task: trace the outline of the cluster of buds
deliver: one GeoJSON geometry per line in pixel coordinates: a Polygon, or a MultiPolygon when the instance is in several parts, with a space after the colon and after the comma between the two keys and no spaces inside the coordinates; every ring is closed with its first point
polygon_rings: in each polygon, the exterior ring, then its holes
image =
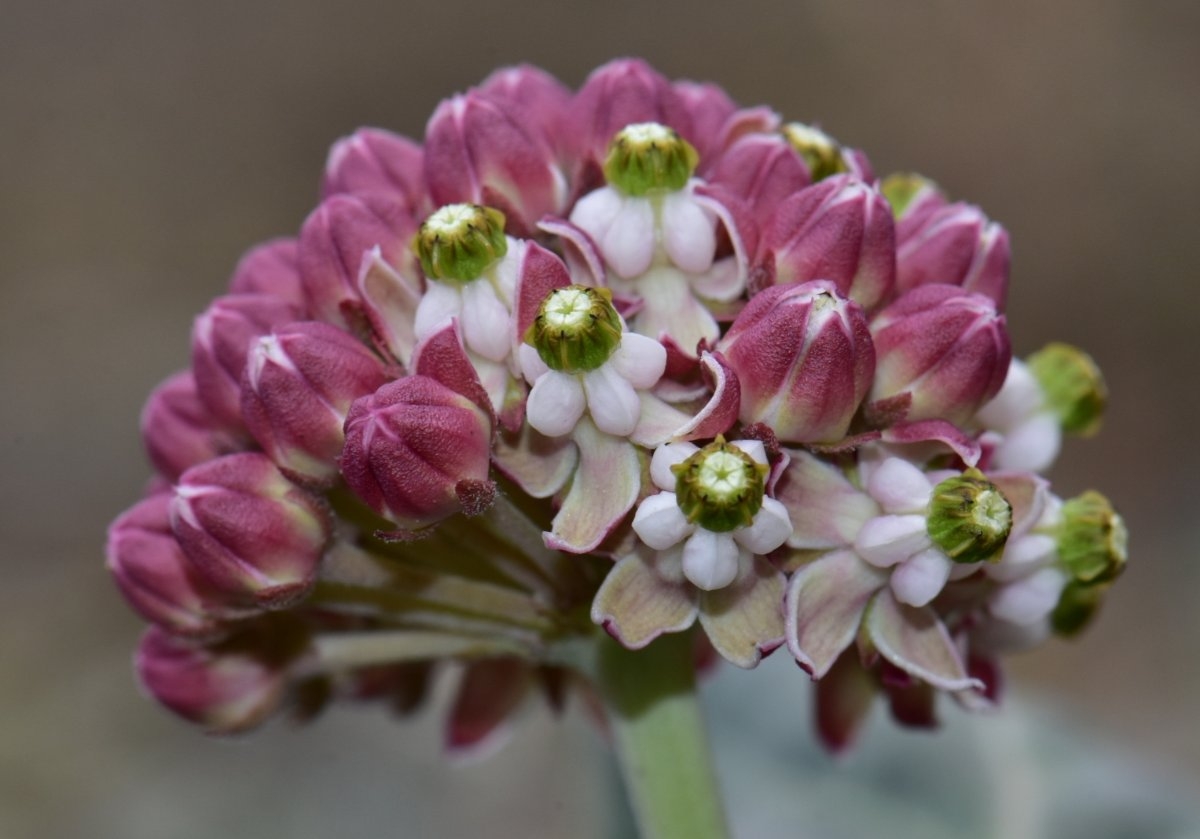
{"type": "Polygon", "coordinates": [[[1067,433],[1095,432],[1106,396],[1097,365],[1078,349],[1054,343],[1023,361],[1013,358],[1004,313],[1010,250],[1004,228],[916,175],[876,176],[867,157],[815,127],[785,120],[766,107],[740,108],[715,86],[671,81],[636,59],[599,67],[575,93],[533,67],[508,68],[437,107],[422,144],[372,128],[338,141],[330,152],[318,204],[297,235],[257,246],[239,263],[228,289],[194,323],[191,368],[168,379],[146,403],[141,429],[158,478],[109,531],[107,563],[128,602],[151,623],[136,660],[143,686],[165,705],[214,732],[243,731],[288,705],[308,716],[334,699],[385,701],[401,712],[419,704],[435,669],[452,663],[462,672],[447,731],[453,748],[478,746],[535,689],[559,706],[567,689],[589,693],[592,674],[572,652],[607,635],[634,651],[666,633],[693,632],[702,653],[748,669],[781,647],[817,682],[819,733],[835,749],[849,742],[874,696],[886,698],[901,723],[931,725],[938,692],[976,709],[996,702],[999,656],[1082,628],[1125,565],[1125,527],[1106,499],[1094,490],[1063,501],[1043,478],[1067,433]]]}

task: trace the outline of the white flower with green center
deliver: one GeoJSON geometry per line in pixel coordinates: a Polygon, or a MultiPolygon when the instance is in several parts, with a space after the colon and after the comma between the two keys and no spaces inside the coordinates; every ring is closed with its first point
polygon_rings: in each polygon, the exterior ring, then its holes
{"type": "Polygon", "coordinates": [[[598,430],[621,438],[634,432],[641,415],[641,400],[636,391],[654,387],[666,368],[666,350],[654,339],[625,331],[624,323],[611,303],[611,294],[607,289],[571,285],[548,293],[518,352],[521,369],[532,386],[526,406],[526,418],[533,428],[551,438],[569,434],[587,411],[598,430]]]}
{"type": "Polygon", "coordinates": [[[703,449],[687,442],[665,444],[656,449],[651,462],[651,479],[663,491],[642,501],[631,525],[641,540],[652,549],[679,555],[684,576],[695,586],[709,592],[732,584],[741,565],[748,563],[753,555],[764,555],[783,545],[793,529],[785,506],[764,494],[769,467],[762,442],[747,440],[726,443],[721,437],[703,449]]]}
{"type": "Polygon", "coordinates": [[[439,209],[427,218],[417,234],[414,246],[429,284],[415,312],[414,332],[418,340],[430,335],[448,319],[455,318],[460,322],[464,343],[471,352],[492,362],[503,362],[511,355],[512,339],[507,325],[510,321],[518,266],[523,248],[521,243],[504,236],[505,215],[495,209],[472,204],[450,204],[439,209]]]}

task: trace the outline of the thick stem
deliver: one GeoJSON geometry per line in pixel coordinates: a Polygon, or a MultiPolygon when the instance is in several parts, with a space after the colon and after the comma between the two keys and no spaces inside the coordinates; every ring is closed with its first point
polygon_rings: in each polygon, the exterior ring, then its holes
{"type": "Polygon", "coordinates": [[[608,709],[622,775],[642,839],[727,839],[728,833],[696,693],[693,649],[691,633],[665,635],[643,650],[629,651],[607,637],[599,641],[598,678],[608,709]]]}

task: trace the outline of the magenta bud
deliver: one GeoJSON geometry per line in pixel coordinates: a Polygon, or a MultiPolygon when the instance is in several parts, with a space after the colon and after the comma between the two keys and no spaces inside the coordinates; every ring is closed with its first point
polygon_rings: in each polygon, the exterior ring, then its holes
{"type": "Polygon", "coordinates": [[[152,392],[142,411],[140,422],[142,438],[149,459],[159,473],[171,482],[190,467],[218,456],[244,448],[246,444],[235,431],[220,424],[200,399],[192,371],[181,371],[169,377],[152,392]]]}
{"type": "Polygon", "coordinates": [[[272,647],[280,646],[278,640],[255,633],[208,646],[170,635],[157,627],[151,627],[143,636],[135,657],[135,670],[145,691],[171,711],[215,734],[232,734],[253,728],[265,721],[282,703],[287,689],[287,665],[300,653],[298,648],[285,653],[272,647]]]}
{"type": "Polygon", "coordinates": [[[490,418],[475,402],[427,376],[413,375],[387,384],[352,404],[346,423],[346,443],[339,462],[345,481],[368,506],[404,528],[417,528],[439,521],[472,504],[465,496],[490,485],[488,477],[492,428],[490,418]]]}
{"type": "Polygon", "coordinates": [[[336,460],[344,441],[343,426],[352,401],[373,392],[389,380],[383,363],[360,342],[338,328],[319,322],[301,322],[284,326],[257,340],[251,347],[242,384],[242,412],[247,429],[271,459],[289,476],[318,483],[328,482],[337,476],[336,460]]]}
{"type": "Polygon", "coordinates": [[[875,370],[875,354],[865,314],[858,304],[844,296],[831,281],[815,281],[771,287],[755,295],[735,320],[720,347],[731,368],[735,370],[741,389],[740,419],[744,423],[766,423],[780,441],[801,443],[832,442],[841,439],[871,386],[875,370]]]}
{"type": "Polygon", "coordinates": [[[191,346],[192,369],[199,398],[219,423],[236,428],[242,427],[240,407],[240,384],[251,342],[276,327],[296,320],[300,314],[296,307],[286,301],[268,294],[229,294],[218,298],[194,321],[191,346]]]}
{"type": "Polygon", "coordinates": [[[374,248],[378,247],[383,260],[406,277],[414,273],[413,259],[408,247],[418,225],[407,204],[387,194],[373,193],[359,195],[339,194],[326,199],[308,217],[301,228],[298,250],[301,280],[310,314],[314,318],[353,330],[362,327],[353,313],[363,306],[359,290],[359,277],[374,248]]]}
{"type": "Polygon", "coordinates": [[[709,160],[719,152],[726,137],[726,128],[737,111],[737,105],[720,86],[712,83],[700,83],[688,81],[680,81],[671,85],[690,117],[694,139],[693,144],[702,160],[709,160]]]}
{"type": "Polygon", "coordinates": [[[1005,380],[1012,354],[1004,316],[998,313],[993,299],[949,285],[931,284],[917,287],[900,297],[873,320],[871,327],[877,358],[876,376],[871,398],[876,401],[908,394],[912,399],[905,419],[912,421],[937,418],[961,425],[971,418],[982,405],[996,395],[1005,380]]]}
{"type": "Polygon", "coordinates": [[[508,233],[517,236],[532,236],[536,231],[536,223],[544,215],[558,215],[564,211],[567,194],[566,180],[556,160],[557,156],[538,125],[522,124],[523,108],[510,108],[502,101],[474,91],[442,101],[427,125],[425,151],[425,175],[434,204],[472,203],[498,209],[506,216],[508,233]]]}
{"type": "Polygon", "coordinates": [[[401,201],[416,214],[423,214],[428,204],[423,171],[423,153],[420,145],[405,137],[377,128],[360,128],[352,134],[336,141],[329,151],[321,186],[322,198],[340,194],[384,193],[401,201]]]}
{"type": "Polygon", "coordinates": [[[237,602],[269,609],[286,608],[304,597],[314,582],[317,568],[330,533],[329,519],[317,498],[290,482],[266,456],[256,453],[228,455],[187,470],[180,479],[171,502],[171,526],[190,563],[216,588],[237,602]]]}
{"type": "Polygon", "coordinates": [[[526,127],[562,160],[572,152],[566,121],[572,97],[571,91],[557,79],[542,69],[526,64],[498,69],[488,76],[478,88],[479,93],[495,101],[521,125],[526,127]]]}
{"type": "Polygon", "coordinates": [[[760,242],[757,272],[774,285],[822,279],[833,281],[839,290],[869,310],[886,299],[893,287],[895,279],[895,249],[894,226],[891,209],[877,189],[851,175],[835,175],[806,188],[781,203],[765,228],[760,242]]]}
{"type": "Polygon", "coordinates": [[[808,169],[788,141],[778,134],[750,134],[734,142],[715,164],[708,177],[709,182],[723,186],[747,202],[757,226],[764,227],[784,200],[810,184],[808,169]]]}
{"type": "Polygon", "coordinates": [[[256,246],[245,253],[236,267],[230,282],[229,289],[232,294],[249,294],[260,293],[272,295],[293,305],[302,317],[306,308],[304,292],[300,281],[297,242],[295,238],[278,238],[256,246]]]}
{"type": "Polygon", "coordinates": [[[987,218],[978,207],[962,203],[954,203],[920,215],[920,225],[900,224],[896,250],[897,270],[897,291],[901,293],[927,283],[944,283],[989,296],[1001,309],[1004,305],[1009,275],[1010,257],[1009,236],[1003,227],[987,218]]]}
{"type": "Polygon", "coordinates": [[[237,616],[225,608],[219,593],[198,574],[185,557],[172,531],[169,510],[171,496],[165,493],[148,497],[119,516],[109,527],[106,548],[106,565],[119,589],[131,607],[143,617],[175,634],[194,636],[213,635],[220,629],[219,619],[237,616]]]}

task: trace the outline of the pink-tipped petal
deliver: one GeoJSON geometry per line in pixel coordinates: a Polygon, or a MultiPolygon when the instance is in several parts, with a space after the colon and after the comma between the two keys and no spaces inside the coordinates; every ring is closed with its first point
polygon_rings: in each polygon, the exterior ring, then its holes
{"type": "Polygon", "coordinates": [[[790,547],[802,549],[829,549],[852,544],[865,522],[879,514],[879,507],[870,497],[856,488],[840,469],[803,450],[789,450],[791,458],[776,489],[776,496],[787,508],[794,529],[788,541],[790,547]]]}
{"type": "Polygon", "coordinates": [[[621,559],[609,572],[593,600],[591,618],[624,646],[630,649],[641,649],[662,634],[683,631],[695,622],[697,612],[696,593],[681,577],[678,557],[659,557],[649,562],[636,554],[621,559]]]}
{"type": "Polygon", "coordinates": [[[784,642],[785,629],[781,605],[783,600],[786,582],[783,574],[762,558],[743,556],[735,579],[729,584],[716,590],[701,592],[699,620],[709,640],[720,655],[734,665],[746,669],[754,668],[764,656],[780,646],[784,642]]]}
{"type": "Polygon", "coordinates": [[[929,607],[919,609],[900,604],[886,588],[875,597],[867,611],[864,625],[871,642],[884,659],[910,675],[943,690],[956,691],[983,687],[983,683],[969,675],[962,660],[945,627],[929,607]]]}
{"type": "Polygon", "coordinates": [[[580,451],[579,465],[566,497],[551,524],[551,531],[542,536],[547,547],[572,553],[591,553],[616,528],[636,502],[641,488],[641,463],[636,446],[624,439],[603,433],[585,418],[574,428],[573,437],[580,451]]]}

